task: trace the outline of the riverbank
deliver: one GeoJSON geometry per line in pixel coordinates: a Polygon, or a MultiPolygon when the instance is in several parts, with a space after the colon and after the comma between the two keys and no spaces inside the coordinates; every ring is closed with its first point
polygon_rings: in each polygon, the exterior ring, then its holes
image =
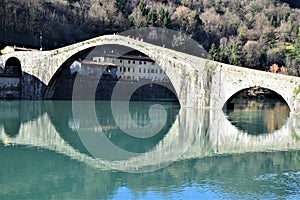
{"type": "Polygon", "coordinates": [[[132,95],[130,95],[130,101],[159,101],[178,102],[177,96],[171,91],[174,91],[172,84],[170,82],[166,82],[138,80],[103,80],[80,78],[64,78],[59,80],[52,99],[55,100],[70,100],[74,99],[79,100],[111,100],[113,92],[117,86],[119,93],[112,98],[115,100],[127,100],[128,94],[131,91],[133,91],[132,95]],[[96,88],[95,91],[87,91],[93,89],[91,88],[96,88]],[[88,93],[94,95],[94,96],[85,95],[88,93]],[[76,89],[74,86],[76,83],[76,89]]]}

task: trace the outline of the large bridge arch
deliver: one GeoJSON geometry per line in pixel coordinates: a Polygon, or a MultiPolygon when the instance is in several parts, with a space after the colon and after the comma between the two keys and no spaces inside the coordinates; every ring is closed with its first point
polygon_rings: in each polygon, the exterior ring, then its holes
{"type": "MultiPolygon", "coordinates": [[[[139,41],[127,37],[115,35],[110,35],[106,36],[102,36],[56,50],[50,51],[48,57],[52,59],[51,64],[49,64],[48,71],[49,76],[45,77],[43,81],[46,85],[53,84],[53,78],[59,71],[61,67],[67,63],[74,61],[73,57],[97,46],[110,45],[118,45],[130,48],[139,51],[148,56],[158,64],[166,74],[168,76],[178,98],[180,104],[199,107],[199,103],[198,98],[188,98],[189,90],[186,88],[190,86],[189,81],[190,81],[196,84],[191,86],[196,92],[192,94],[194,96],[199,95],[201,86],[204,94],[203,87],[195,82],[204,82],[197,79],[202,79],[201,71],[194,66],[191,61],[195,59],[188,60],[191,56],[168,49],[139,41]],[[198,80],[188,80],[189,74],[196,74],[191,78],[195,78],[198,80]]],[[[48,99],[51,94],[51,90],[46,90],[43,97],[48,99]]],[[[203,63],[205,62],[203,58],[203,63]]]]}
{"type": "Polygon", "coordinates": [[[51,99],[52,97],[59,80],[60,77],[64,70],[69,69],[73,62],[78,60],[83,55],[92,50],[95,47],[92,47],[85,49],[76,53],[72,55],[63,62],[61,64],[53,74],[49,81],[45,90],[43,93],[43,99],[51,99]]]}
{"type": "MultiPolygon", "coordinates": [[[[103,44],[101,43],[100,45],[93,43],[95,44],[84,46],[86,47],[82,48],[81,49],[82,45],[77,49],[78,51],[65,60],[60,66],[57,66],[57,71],[55,71],[49,82],[47,87],[43,95],[44,99],[51,99],[51,98],[58,83],[58,81],[59,77],[64,70],[69,69],[69,68],[73,62],[82,59],[88,55],[93,52],[94,49],[100,47],[109,45],[109,46],[113,45],[119,47],[124,50],[126,48],[127,48],[127,52],[126,49],[120,56],[124,53],[124,54],[129,52],[130,51],[138,50],[139,51],[149,57],[153,60],[165,71],[165,69],[164,68],[160,66],[161,61],[151,57],[151,52],[150,52],[146,49],[142,48],[136,49],[137,47],[136,46],[128,45],[129,46],[120,45],[117,43],[103,44]]],[[[178,97],[178,91],[171,87],[167,84],[163,84],[166,88],[167,86],[170,91],[174,92],[177,97],[178,97]]],[[[171,80],[167,72],[165,72],[168,78],[171,80]]],[[[150,83],[152,81],[145,81],[150,83]]],[[[173,85],[172,80],[171,83],[173,85]]],[[[178,80],[178,78],[175,79],[178,80]]]]}

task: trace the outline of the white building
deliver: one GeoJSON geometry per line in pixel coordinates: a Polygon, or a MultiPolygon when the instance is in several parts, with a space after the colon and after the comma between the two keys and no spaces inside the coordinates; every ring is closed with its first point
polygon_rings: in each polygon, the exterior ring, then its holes
{"type": "Polygon", "coordinates": [[[76,72],[82,75],[85,75],[90,77],[99,78],[109,78],[116,79],[117,77],[116,70],[117,72],[117,66],[114,64],[106,62],[100,62],[88,61],[84,60],[79,62],[77,61],[75,61],[70,67],[70,73],[73,74],[76,72]]]}
{"type": "Polygon", "coordinates": [[[93,61],[96,62],[106,62],[115,64],[117,67],[117,77],[120,78],[128,80],[150,79],[153,81],[169,81],[169,80],[165,73],[161,68],[160,66],[156,64],[153,60],[148,57],[139,55],[125,55],[119,56],[111,54],[106,54],[108,55],[97,57],[93,57],[93,61]]]}

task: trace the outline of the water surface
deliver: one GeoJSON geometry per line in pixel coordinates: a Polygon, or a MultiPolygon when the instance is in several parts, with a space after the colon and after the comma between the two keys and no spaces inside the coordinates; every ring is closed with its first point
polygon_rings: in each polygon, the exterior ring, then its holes
{"type": "Polygon", "coordinates": [[[299,117],[290,114],[282,107],[275,109],[265,109],[252,114],[248,109],[225,112],[221,110],[209,110],[182,108],[173,103],[131,102],[129,108],[130,119],[123,108],[111,109],[111,103],[103,101],[96,102],[46,101],[9,101],[0,103],[1,116],[0,121],[0,199],[129,199],[193,199],[197,198],[224,199],[269,199],[274,198],[295,199],[299,198],[300,170],[300,128],[299,117]],[[146,127],[151,127],[151,123],[156,126],[163,126],[155,133],[148,132],[146,127]],[[137,137],[133,134],[140,134],[145,137],[137,137]],[[152,104],[160,104],[160,106],[154,106],[150,109],[152,104]]]}

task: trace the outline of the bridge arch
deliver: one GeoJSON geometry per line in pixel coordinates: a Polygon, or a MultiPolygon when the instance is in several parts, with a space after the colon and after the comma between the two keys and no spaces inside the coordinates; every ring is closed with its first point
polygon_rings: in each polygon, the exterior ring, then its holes
{"type": "Polygon", "coordinates": [[[57,66],[55,71],[53,72],[51,77],[50,78],[43,95],[43,99],[51,99],[53,95],[58,84],[59,79],[62,74],[66,69],[67,71],[72,64],[72,63],[78,60],[85,54],[91,51],[91,50],[96,47],[93,46],[82,50],[76,53],[75,53],[68,58],[67,58],[62,62],[58,64],[60,66],[57,66]]]}
{"type": "Polygon", "coordinates": [[[12,76],[21,76],[22,74],[21,61],[16,57],[11,57],[7,59],[5,63],[4,72],[6,74],[8,74],[12,76]]]}
{"type": "MultiPolygon", "coordinates": [[[[102,41],[102,40],[96,42],[89,42],[85,45],[78,45],[75,51],[66,51],[61,55],[65,57],[62,62],[58,62],[58,64],[54,70],[56,70],[50,78],[48,85],[45,90],[43,96],[44,99],[51,99],[55,91],[55,89],[58,83],[58,79],[62,72],[70,67],[73,62],[85,57],[95,49],[95,48],[105,46],[118,46],[122,48],[126,48],[127,50],[123,53],[128,53],[128,50],[133,51],[138,51],[147,56],[160,66],[163,71],[170,80],[171,84],[171,88],[167,83],[162,85],[166,87],[171,91],[172,91],[179,101],[178,95],[178,91],[174,85],[174,81],[172,81],[168,73],[172,70],[165,69],[169,67],[162,67],[162,65],[167,66],[163,61],[159,59],[157,52],[153,52],[148,48],[140,45],[136,45],[135,43],[126,42],[125,44],[120,44],[120,41],[111,40],[106,40],[102,41]]],[[[168,61],[168,65],[172,67],[175,64],[168,61]]],[[[180,79],[174,78],[178,81],[180,79]]],[[[128,39],[127,37],[125,41],[128,39]]],[[[141,41],[136,41],[139,42],[141,41]]]]}
{"type": "Polygon", "coordinates": [[[224,108],[229,101],[230,101],[239,94],[244,91],[253,88],[257,88],[266,89],[274,93],[275,94],[285,102],[288,106],[290,111],[292,111],[292,107],[293,108],[289,98],[285,95],[284,95],[283,91],[282,91],[275,87],[264,86],[260,86],[254,85],[253,86],[241,87],[236,90],[232,90],[231,92],[228,92],[226,96],[227,96],[222,104],[222,108],[224,108]]]}
{"type": "Polygon", "coordinates": [[[213,107],[222,109],[227,101],[235,94],[242,90],[250,88],[264,88],[272,91],[276,93],[283,98],[283,99],[287,104],[291,113],[299,112],[298,110],[295,93],[295,89],[299,87],[300,80],[299,77],[295,77],[286,75],[278,74],[245,68],[224,64],[219,64],[220,67],[216,69],[212,79],[211,106],[213,107]]]}

